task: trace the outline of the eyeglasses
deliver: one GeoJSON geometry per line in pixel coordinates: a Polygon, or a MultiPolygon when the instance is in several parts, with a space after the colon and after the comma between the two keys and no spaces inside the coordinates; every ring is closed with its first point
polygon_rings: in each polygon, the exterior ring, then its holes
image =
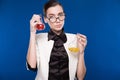
{"type": "Polygon", "coordinates": [[[47,17],[50,22],[55,23],[57,20],[58,18],[61,22],[62,21],[65,19],[65,14],[63,13],[61,13],[57,16],[59,17],[51,16],[49,18],[47,17]]]}

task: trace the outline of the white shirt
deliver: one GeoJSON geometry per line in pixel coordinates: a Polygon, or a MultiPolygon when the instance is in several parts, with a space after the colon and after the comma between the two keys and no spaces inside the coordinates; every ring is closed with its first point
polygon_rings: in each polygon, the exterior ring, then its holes
{"type": "MultiPolygon", "coordinates": [[[[37,74],[35,80],[48,80],[49,68],[49,63],[51,51],[52,50],[54,41],[53,40],[49,40],[48,42],[48,33],[39,33],[38,35],[37,33],[36,40],[36,49],[37,63],[37,67],[38,69],[37,74]]],[[[77,39],[75,34],[65,33],[67,37],[67,41],[68,42],[64,43],[64,46],[68,54],[69,62],[69,74],[70,80],[74,80],[76,75],[77,66],[78,60],[78,53],[74,53],[70,52],[68,48],[69,48],[69,44],[74,43],[76,45],[78,44],[73,42],[76,42],[77,39]]]]}

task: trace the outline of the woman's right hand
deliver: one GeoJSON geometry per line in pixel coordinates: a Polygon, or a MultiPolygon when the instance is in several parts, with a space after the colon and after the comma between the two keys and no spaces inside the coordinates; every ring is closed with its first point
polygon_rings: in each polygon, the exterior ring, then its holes
{"type": "Polygon", "coordinates": [[[35,34],[37,29],[36,29],[35,25],[41,23],[40,18],[41,18],[40,15],[34,14],[33,15],[30,21],[30,32],[35,34]]]}

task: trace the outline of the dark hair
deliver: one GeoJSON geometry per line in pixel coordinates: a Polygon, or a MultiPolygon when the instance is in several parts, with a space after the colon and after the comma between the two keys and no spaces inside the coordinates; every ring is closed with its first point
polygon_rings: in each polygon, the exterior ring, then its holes
{"type": "Polygon", "coordinates": [[[63,8],[62,4],[57,0],[49,0],[44,6],[43,11],[45,18],[46,16],[46,15],[48,8],[53,7],[57,5],[59,5],[63,8]]]}

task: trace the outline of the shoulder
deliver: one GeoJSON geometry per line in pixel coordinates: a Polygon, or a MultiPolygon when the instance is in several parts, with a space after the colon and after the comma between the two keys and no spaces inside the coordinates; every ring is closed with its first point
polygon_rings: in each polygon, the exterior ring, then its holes
{"type": "Polygon", "coordinates": [[[67,38],[67,41],[68,43],[72,41],[77,39],[77,38],[76,34],[70,33],[65,33],[67,38]]]}
{"type": "Polygon", "coordinates": [[[47,36],[48,33],[46,32],[44,33],[40,33],[36,34],[36,37],[45,36],[47,36]]]}
{"type": "Polygon", "coordinates": [[[36,38],[37,40],[40,39],[44,39],[42,40],[47,39],[47,37],[48,33],[46,32],[44,33],[40,33],[36,34],[36,38]]]}
{"type": "Polygon", "coordinates": [[[70,33],[65,33],[68,38],[71,37],[69,38],[76,37],[76,34],[70,33]]]}

